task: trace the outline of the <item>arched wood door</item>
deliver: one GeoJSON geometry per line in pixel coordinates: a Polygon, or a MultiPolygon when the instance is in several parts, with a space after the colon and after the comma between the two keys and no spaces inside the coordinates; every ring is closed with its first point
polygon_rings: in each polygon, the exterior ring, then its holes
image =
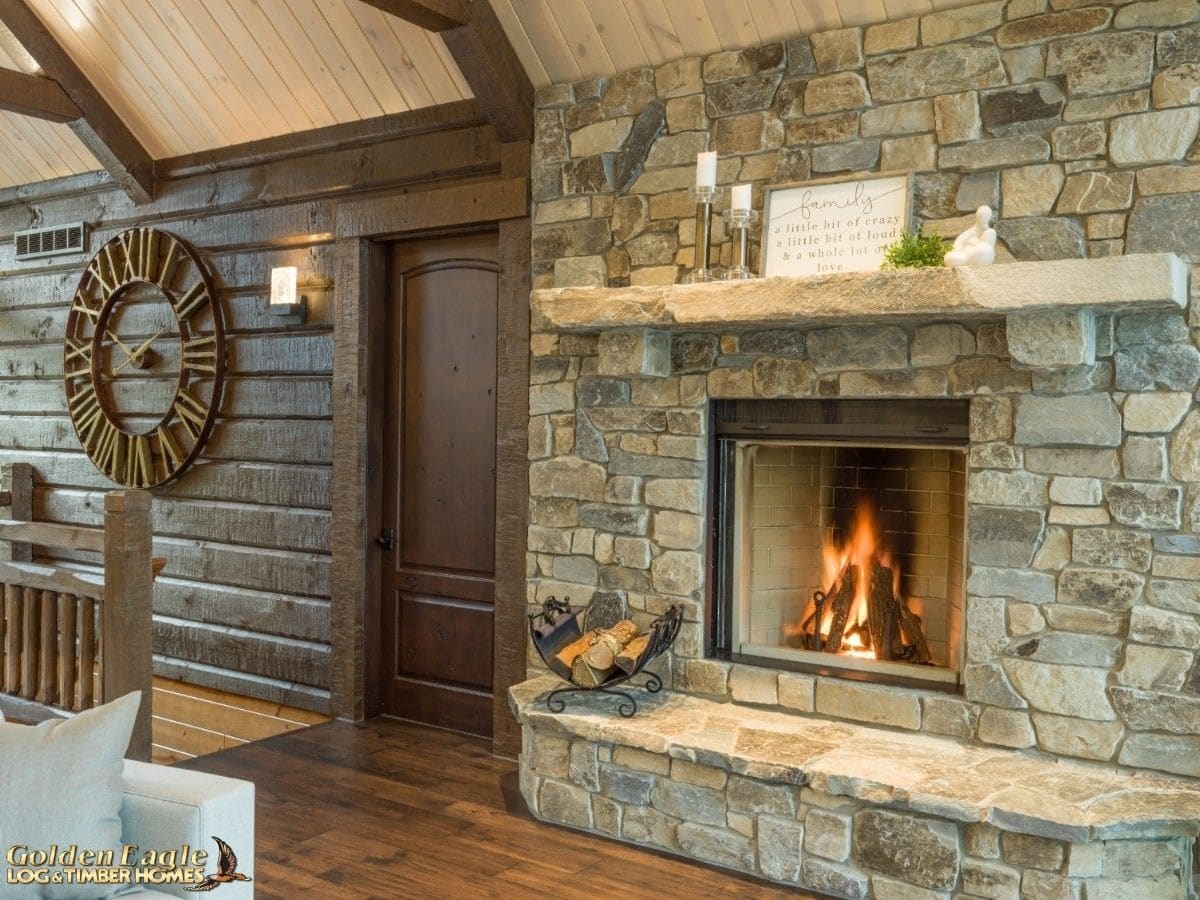
{"type": "Polygon", "coordinates": [[[384,561],[382,611],[381,693],[384,713],[475,734],[491,735],[495,534],[498,245],[495,232],[396,244],[392,249],[388,292],[387,419],[384,454],[384,561]]]}

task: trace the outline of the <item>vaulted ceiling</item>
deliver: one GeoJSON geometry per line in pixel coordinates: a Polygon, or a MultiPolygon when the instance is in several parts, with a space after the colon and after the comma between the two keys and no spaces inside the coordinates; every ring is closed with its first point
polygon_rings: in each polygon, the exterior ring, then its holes
{"type": "MultiPolygon", "coordinates": [[[[390,4],[345,0],[27,0],[28,7],[153,159],[172,157],[470,98],[472,91],[441,36],[379,9],[390,4]]],[[[744,47],[792,35],[900,18],[969,3],[973,0],[489,0],[533,86],[596,76],[681,57],[744,47]]],[[[100,169],[104,167],[71,127],[9,112],[0,112],[0,188],[100,169]]],[[[0,26],[0,67],[40,75],[39,66],[12,36],[0,26]]]]}

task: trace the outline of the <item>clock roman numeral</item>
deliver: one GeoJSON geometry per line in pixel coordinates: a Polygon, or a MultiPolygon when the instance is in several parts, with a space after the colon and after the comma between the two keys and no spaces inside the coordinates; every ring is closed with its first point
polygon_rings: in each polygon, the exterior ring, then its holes
{"type": "Polygon", "coordinates": [[[81,377],[90,379],[93,359],[92,351],[93,347],[91,340],[76,341],[69,337],[65,341],[66,351],[64,361],[65,377],[70,378],[81,377]],[[82,364],[83,368],[75,369],[70,368],[72,362],[77,360],[82,364]]]}
{"type": "Polygon", "coordinates": [[[169,289],[175,275],[182,251],[182,247],[178,241],[167,236],[169,242],[166,256],[159,270],[157,284],[165,290],[169,289]]]}
{"type": "Polygon", "coordinates": [[[153,480],[149,439],[147,435],[139,434],[126,437],[126,455],[124,469],[124,484],[140,488],[149,486],[153,480]]]}
{"type": "Polygon", "coordinates": [[[91,384],[86,384],[72,394],[68,401],[69,410],[74,421],[81,440],[81,444],[86,446],[92,432],[96,426],[97,422],[103,419],[103,411],[94,388],[91,384]]]}
{"type": "Polygon", "coordinates": [[[208,291],[203,281],[198,281],[184,294],[175,302],[176,316],[182,321],[187,321],[206,304],[210,301],[208,291]]]}
{"type": "Polygon", "coordinates": [[[168,426],[164,425],[156,429],[155,436],[158,441],[163,475],[164,479],[168,478],[176,472],[181,465],[185,455],[168,426]]]}
{"type": "Polygon", "coordinates": [[[138,234],[135,229],[121,234],[119,238],[124,254],[125,261],[122,281],[133,281],[138,277],[137,272],[139,248],[138,234]]]}
{"type": "Polygon", "coordinates": [[[93,456],[94,461],[99,469],[114,480],[119,480],[115,477],[121,470],[125,456],[125,443],[128,437],[110,421],[106,420],[98,433],[98,437],[93,456]]]}
{"type": "Polygon", "coordinates": [[[94,326],[98,321],[103,307],[93,307],[90,302],[90,298],[81,290],[76,293],[70,311],[82,313],[88,317],[94,326]]]}
{"type": "Polygon", "coordinates": [[[209,407],[185,388],[181,388],[178,393],[173,408],[183,426],[194,440],[199,440],[204,428],[209,412],[209,407]]]}
{"type": "Polygon", "coordinates": [[[188,340],[183,343],[182,367],[187,370],[208,374],[216,375],[217,351],[217,344],[215,336],[206,336],[188,340]]]}
{"type": "Polygon", "coordinates": [[[118,283],[111,267],[111,257],[107,252],[107,246],[96,255],[86,269],[86,274],[90,276],[93,281],[98,284],[103,295],[108,296],[114,291],[118,283]],[[105,271],[106,262],[109,267],[105,271]]]}
{"type": "Polygon", "coordinates": [[[157,257],[157,232],[152,229],[135,229],[122,233],[120,240],[125,259],[123,282],[139,280],[152,282],[156,281],[157,257]]]}

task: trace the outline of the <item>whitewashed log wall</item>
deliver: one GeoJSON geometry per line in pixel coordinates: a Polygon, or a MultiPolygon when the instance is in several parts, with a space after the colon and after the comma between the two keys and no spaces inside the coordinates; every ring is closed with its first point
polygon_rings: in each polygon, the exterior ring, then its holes
{"type": "MultiPolygon", "coordinates": [[[[88,221],[93,249],[124,228],[149,223],[190,241],[211,264],[230,335],[227,387],[219,421],[204,456],[181,480],[154,493],[155,554],[169,560],[155,587],[155,674],[323,712],[328,707],[330,662],[330,531],[332,439],[331,405],[334,221],[339,197],[499,170],[499,147],[487,126],[460,125],[467,112],[460,108],[450,117],[455,129],[357,145],[299,158],[270,158],[250,168],[206,166],[203,160],[189,159],[187,173],[165,182],[159,200],[140,208],[90,175],[64,183],[67,194],[41,188],[37,199],[0,191],[0,462],[27,461],[35,467],[35,519],[98,526],[103,514],[103,493],[112,487],[81,451],[65,409],[61,375],[66,311],[85,257],[18,264],[13,259],[12,232],[35,225],[88,221]],[[310,288],[308,323],[284,326],[265,309],[270,268],[296,264],[310,288]]],[[[94,564],[80,553],[68,562],[94,564]]]]}

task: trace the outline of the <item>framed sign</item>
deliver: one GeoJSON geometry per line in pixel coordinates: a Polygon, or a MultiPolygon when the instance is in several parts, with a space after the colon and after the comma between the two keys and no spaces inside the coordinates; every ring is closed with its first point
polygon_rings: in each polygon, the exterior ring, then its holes
{"type": "Polygon", "coordinates": [[[883,260],[883,251],[909,227],[911,215],[911,176],[906,174],[833,179],[767,187],[765,198],[762,233],[761,272],[763,276],[803,276],[848,271],[866,271],[878,269],[883,260]]]}

